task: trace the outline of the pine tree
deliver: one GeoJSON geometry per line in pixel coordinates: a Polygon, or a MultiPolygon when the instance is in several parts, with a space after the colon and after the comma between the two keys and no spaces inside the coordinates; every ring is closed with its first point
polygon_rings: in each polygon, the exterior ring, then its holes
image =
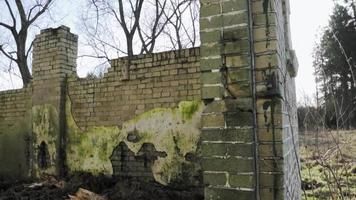
{"type": "Polygon", "coordinates": [[[322,105],[326,113],[326,117],[325,121],[328,126],[332,128],[356,128],[356,84],[355,80],[356,72],[356,36],[355,19],[353,15],[352,8],[347,5],[336,5],[327,28],[324,32],[320,42],[314,52],[314,60],[315,74],[317,77],[320,92],[323,96],[323,100],[322,105]]]}

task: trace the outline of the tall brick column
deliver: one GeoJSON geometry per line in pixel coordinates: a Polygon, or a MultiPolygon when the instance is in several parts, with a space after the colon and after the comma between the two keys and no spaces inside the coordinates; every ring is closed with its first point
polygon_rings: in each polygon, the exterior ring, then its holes
{"type": "Polygon", "coordinates": [[[40,34],[35,37],[33,49],[33,95],[32,99],[33,135],[33,146],[34,150],[32,168],[32,172],[34,176],[38,176],[41,172],[52,173],[58,175],[63,175],[65,170],[64,167],[64,150],[66,129],[65,118],[66,82],[67,76],[76,74],[77,42],[77,36],[71,33],[69,27],[61,26],[55,29],[51,29],[42,30],[40,34]],[[45,155],[46,161],[42,161],[41,155],[45,155]],[[44,167],[40,168],[41,162],[44,167]],[[42,144],[43,141],[46,145],[42,144]]]}
{"type": "Polygon", "coordinates": [[[298,174],[299,165],[296,122],[294,77],[296,73],[296,60],[290,44],[288,19],[289,15],[288,1],[284,0],[202,0],[201,15],[201,45],[202,97],[207,105],[202,117],[202,149],[205,190],[205,199],[213,200],[218,199],[230,200],[245,199],[300,199],[300,182],[298,174]]]}

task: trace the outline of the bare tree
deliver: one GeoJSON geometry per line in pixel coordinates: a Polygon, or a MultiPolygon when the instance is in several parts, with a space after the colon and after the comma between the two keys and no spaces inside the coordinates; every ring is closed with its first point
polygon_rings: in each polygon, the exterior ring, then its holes
{"type": "Polygon", "coordinates": [[[166,10],[165,14],[167,18],[168,24],[164,33],[169,39],[173,48],[177,50],[180,49],[196,46],[197,40],[197,34],[199,15],[199,10],[200,8],[199,1],[195,0],[187,1],[183,4],[178,0],[170,0],[170,7],[166,10]],[[171,12],[172,17],[167,17],[167,13],[171,12]]]}
{"type": "Polygon", "coordinates": [[[354,26],[356,26],[356,1],[354,0],[343,0],[350,9],[351,9],[354,20],[354,26]]]}
{"type": "Polygon", "coordinates": [[[137,28],[138,28],[141,15],[141,12],[144,0],[135,0],[134,4],[132,1],[128,1],[130,9],[129,10],[129,17],[126,17],[124,9],[124,5],[122,0],[118,0],[118,11],[109,3],[108,2],[108,7],[112,14],[121,26],[125,34],[127,46],[127,53],[129,57],[133,56],[133,41],[137,28]]]}
{"type": "Polygon", "coordinates": [[[154,16],[152,17],[148,17],[143,23],[139,23],[138,29],[139,36],[142,43],[141,55],[143,53],[152,53],[154,49],[156,42],[157,39],[160,34],[164,29],[166,24],[167,24],[167,20],[163,19],[164,10],[165,10],[167,4],[167,0],[165,0],[162,2],[158,1],[160,0],[155,0],[153,4],[154,6],[154,16]]]}
{"type": "Polygon", "coordinates": [[[196,0],[194,0],[189,6],[189,10],[191,25],[192,30],[190,31],[185,25],[183,26],[184,30],[184,31],[189,39],[190,42],[193,48],[194,47],[197,45],[198,34],[199,26],[200,7],[200,2],[196,0]]]}
{"type": "Polygon", "coordinates": [[[180,31],[183,25],[182,13],[187,9],[189,5],[184,8],[183,10],[179,7],[177,6],[177,2],[174,0],[170,2],[173,10],[174,17],[175,15],[174,19],[170,19],[169,22],[174,31],[173,30],[174,34],[175,37],[172,36],[171,33],[167,34],[169,36],[172,43],[172,46],[176,49],[181,49],[183,48],[182,44],[180,31]]]}
{"type": "MultiPolygon", "coordinates": [[[[87,11],[83,17],[84,25],[83,31],[87,37],[87,45],[93,49],[92,55],[86,55],[92,57],[104,58],[108,61],[116,52],[116,55],[125,54],[130,58],[136,54],[150,53],[158,51],[183,48],[197,45],[197,22],[199,14],[199,8],[199,4],[197,0],[107,0],[87,0],[88,6],[87,11]],[[172,24],[178,20],[179,24],[176,33],[170,35],[168,29],[172,29],[172,24]],[[166,45],[170,39],[180,43],[177,47],[171,47],[166,45]],[[195,22],[188,22],[193,19],[195,22]],[[192,24],[195,27],[188,27],[192,24]],[[187,41],[191,42],[189,46],[187,41]]],[[[130,59],[123,71],[124,79],[128,76],[127,72],[130,64],[130,59]]]]}
{"type": "Polygon", "coordinates": [[[4,30],[9,33],[15,42],[15,50],[8,52],[9,43],[0,44],[0,53],[12,61],[16,63],[21,75],[22,80],[25,87],[30,83],[32,78],[27,61],[32,47],[32,43],[28,48],[26,45],[28,37],[29,29],[39,17],[47,11],[53,0],[35,0],[31,6],[28,2],[20,0],[15,0],[15,2],[7,0],[4,0],[4,6],[10,17],[10,20],[0,20],[0,27],[4,30]],[[17,56],[13,56],[14,53],[17,56]]]}
{"type": "Polygon", "coordinates": [[[199,1],[195,0],[165,0],[163,1],[155,0],[154,5],[155,12],[153,17],[144,18],[150,23],[140,23],[139,28],[139,34],[142,44],[142,49],[141,53],[151,53],[155,50],[157,39],[164,33],[168,37],[171,42],[173,49],[180,49],[185,48],[190,46],[194,47],[196,45],[197,35],[197,22],[199,19],[199,1]],[[173,34],[168,34],[169,30],[169,26],[172,26],[176,32],[173,34]],[[186,38],[189,40],[189,44],[183,45],[182,38],[186,38]],[[191,29],[186,27],[190,25],[191,29]],[[142,28],[142,24],[146,25],[142,28]]]}
{"type": "MultiPolygon", "coordinates": [[[[126,40],[126,47],[119,50],[120,52],[124,52],[129,56],[135,54],[135,47],[141,47],[139,53],[151,53],[157,49],[156,44],[158,39],[166,37],[178,38],[180,39],[173,39],[179,44],[178,46],[182,48],[186,46],[195,46],[197,39],[197,30],[199,14],[199,1],[195,0],[148,0],[144,1],[138,0],[115,0],[88,0],[88,6],[89,10],[94,8],[96,18],[93,20],[92,15],[86,15],[83,19],[85,23],[86,27],[84,32],[89,31],[90,36],[94,38],[96,34],[100,34],[97,29],[103,28],[109,30],[113,27],[103,26],[109,20],[114,28],[118,24],[123,33],[126,40]],[[171,36],[166,29],[168,25],[171,25],[175,31],[171,36]],[[181,38],[186,38],[192,45],[181,44],[183,43],[181,38]],[[114,17],[114,20],[108,19],[108,15],[114,17]],[[93,23],[95,21],[95,27],[89,28],[93,23]],[[164,31],[166,34],[162,34],[164,31]]],[[[109,41],[105,44],[109,46],[109,41]]],[[[173,48],[177,49],[181,48],[173,48]]]]}

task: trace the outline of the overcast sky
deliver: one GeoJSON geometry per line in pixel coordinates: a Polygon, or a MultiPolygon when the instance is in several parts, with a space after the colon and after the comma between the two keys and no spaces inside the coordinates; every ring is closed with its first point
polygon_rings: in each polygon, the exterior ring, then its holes
{"type": "MultiPolygon", "coordinates": [[[[312,63],[313,61],[312,54],[315,43],[319,39],[318,35],[320,35],[322,28],[328,24],[329,17],[332,12],[333,4],[333,0],[290,0],[291,6],[291,29],[293,46],[296,51],[299,63],[299,72],[296,80],[297,82],[297,92],[298,100],[301,101],[304,97],[306,95],[310,97],[315,94],[315,86],[312,63]]],[[[79,18],[77,10],[82,6],[73,5],[73,0],[62,0],[57,2],[63,9],[61,14],[64,14],[64,18],[57,23],[60,24],[65,24],[71,27],[71,28],[74,33],[78,33],[78,23],[72,20],[79,18]]],[[[83,66],[80,63],[78,71],[81,76],[86,74],[88,70],[83,66]]],[[[0,83],[0,90],[3,89],[1,85],[0,83]]]]}
{"type": "Polygon", "coordinates": [[[305,95],[310,97],[315,94],[316,88],[313,73],[312,61],[313,62],[312,54],[315,44],[319,39],[323,27],[327,26],[329,19],[330,14],[331,16],[333,5],[333,0],[290,0],[291,6],[291,30],[292,36],[293,46],[296,51],[299,63],[299,71],[298,75],[296,79],[297,85],[297,91],[298,101],[303,101],[305,95]]]}

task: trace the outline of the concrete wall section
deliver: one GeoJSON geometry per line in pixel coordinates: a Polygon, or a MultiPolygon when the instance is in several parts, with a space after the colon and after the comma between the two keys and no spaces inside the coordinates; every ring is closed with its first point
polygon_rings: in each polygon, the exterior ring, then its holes
{"type": "Polygon", "coordinates": [[[103,78],[78,78],[75,73],[77,53],[77,37],[65,26],[44,30],[34,39],[33,82],[28,88],[0,93],[0,176],[23,177],[33,176],[37,177],[44,173],[64,176],[79,171],[109,174],[115,176],[126,177],[130,180],[149,181],[155,180],[163,184],[205,185],[205,198],[210,200],[261,199],[300,199],[299,159],[295,88],[294,78],[297,72],[297,61],[290,41],[288,0],[202,0],[200,20],[201,47],[182,50],[115,59],[111,61],[111,67],[103,78]]]}
{"type": "Polygon", "coordinates": [[[122,125],[123,122],[152,109],[157,108],[173,108],[178,106],[179,102],[186,101],[201,100],[200,70],[199,66],[200,54],[199,48],[194,48],[184,50],[137,56],[130,59],[129,80],[122,80],[122,70],[128,63],[128,58],[122,58],[111,61],[111,67],[102,79],[87,79],[71,78],[68,82],[68,90],[70,99],[72,103],[72,109],[73,115],[79,127],[84,128],[96,126],[105,126],[122,125]]]}
{"type": "Polygon", "coordinates": [[[297,71],[297,65],[294,53],[291,46],[288,21],[289,17],[288,1],[274,0],[236,1],[238,0],[218,1],[206,0],[202,2],[201,19],[201,44],[202,96],[207,104],[202,117],[203,159],[204,181],[207,185],[205,195],[207,199],[300,199],[300,194],[298,143],[296,121],[296,107],[294,77],[297,71]]]}
{"type": "Polygon", "coordinates": [[[31,100],[31,90],[29,87],[24,89],[10,91],[0,92],[0,162],[1,160],[0,169],[0,177],[14,179],[23,178],[29,176],[30,158],[29,153],[30,155],[29,146],[30,148],[31,126],[30,110],[31,100]]]}

